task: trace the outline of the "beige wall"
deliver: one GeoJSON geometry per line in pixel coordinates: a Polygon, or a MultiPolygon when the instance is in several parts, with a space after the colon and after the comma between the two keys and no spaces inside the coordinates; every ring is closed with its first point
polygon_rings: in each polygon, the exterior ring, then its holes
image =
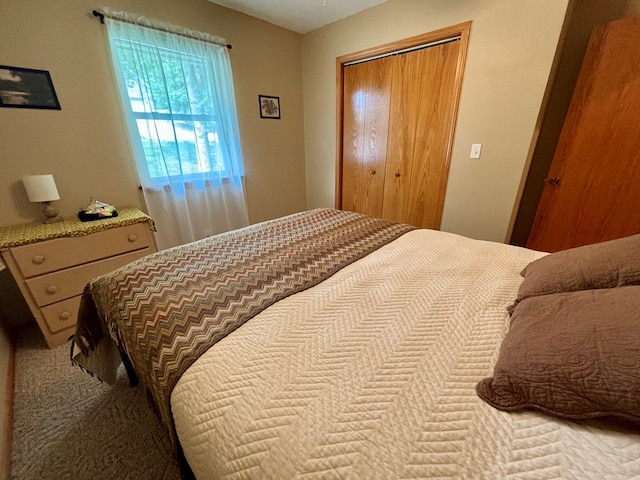
{"type": "Polygon", "coordinates": [[[146,16],[223,36],[234,46],[230,53],[234,75],[245,167],[250,221],[256,222],[304,209],[306,205],[305,190],[301,39],[300,35],[202,0],[107,0],[97,3],[80,0],[54,2],[43,0],[0,0],[0,64],[49,70],[63,110],[0,109],[0,226],[39,219],[41,207],[29,203],[20,180],[24,174],[53,173],[62,198],[56,204],[64,215],[73,215],[88,202],[90,196],[113,204],[142,206],[111,74],[104,28],[91,14],[93,8],[103,6],[142,14],[146,16]],[[258,110],[258,94],[281,96],[282,121],[260,120],[258,110]]]}
{"type": "Polygon", "coordinates": [[[307,204],[309,208],[334,205],[336,104],[335,79],[335,58],[339,56],[471,20],[472,28],[441,229],[477,238],[501,242],[505,240],[536,127],[569,0],[433,0],[391,0],[386,3],[303,36],[303,58],[307,204]],[[471,143],[483,143],[482,158],[477,160],[468,159],[471,143]]]}

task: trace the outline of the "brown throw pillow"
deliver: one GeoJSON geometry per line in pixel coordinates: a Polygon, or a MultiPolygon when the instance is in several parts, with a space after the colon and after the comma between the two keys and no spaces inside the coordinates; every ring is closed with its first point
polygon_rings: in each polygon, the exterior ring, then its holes
{"type": "Polygon", "coordinates": [[[478,395],[486,402],[500,410],[511,411],[531,408],[561,417],[580,419],[607,416],[616,416],[640,423],[640,285],[617,288],[563,293],[530,298],[522,301],[513,312],[510,329],[503,342],[492,378],[483,379],[476,387],[478,395]]]}
{"type": "Polygon", "coordinates": [[[640,284],[640,234],[623,238],[556,252],[536,260],[527,265],[521,274],[525,279],[521,285],[515,303],[509,308],[510,312],[522,300],[533,296],[572,291],[607,288],[640,284]]]}

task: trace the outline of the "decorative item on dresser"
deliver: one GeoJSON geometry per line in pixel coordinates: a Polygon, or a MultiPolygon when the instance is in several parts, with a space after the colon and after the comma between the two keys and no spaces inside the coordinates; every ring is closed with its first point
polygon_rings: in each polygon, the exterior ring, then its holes
{"type": "Polygon", "coordinates": [[[50,224],[34,223],[0,227],[0,254],[16,281],[50,348],[63,344],[74,334],[79,302],[85,284],[92,279],[157,250],[153,233],[155,225],[151,217],[132,207],[126,207],[119,211],[118,217],[92,222],[82,222],[76,216],[67,218],[58,223],[50,224]]]}
{"type": "Polygon", "coordinates": [[[49,174],[45,175],[31,175],[25,176],[22,180],[29,199],[33,203],[44,203],[43,213],[46,218],[43,223],[53,223],[62,221],[62,218],[58,216],[58,210],[50,204],[52,201],[59,200],[60,198],[54,179],[53,175],[49,174]]]}

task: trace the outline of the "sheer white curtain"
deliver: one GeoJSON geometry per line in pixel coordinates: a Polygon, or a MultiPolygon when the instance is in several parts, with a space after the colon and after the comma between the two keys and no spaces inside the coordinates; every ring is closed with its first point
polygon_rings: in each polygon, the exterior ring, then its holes
{"type": "Polygon", "coordinates": [[[158,226],[156,237],[159,249],[166,248],[248,225],[248,218],[243,181],[243,167],[231,66],[225,39],[125,13],[106,11],[106,21],[114,68],[118,82],[138,172],[148,210],[158,226]]]}

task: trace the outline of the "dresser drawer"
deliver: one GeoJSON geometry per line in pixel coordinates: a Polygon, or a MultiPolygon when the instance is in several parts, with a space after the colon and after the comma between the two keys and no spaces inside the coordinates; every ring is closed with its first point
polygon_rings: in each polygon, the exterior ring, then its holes
{"type": "Polygon", "coordinates": [[[55,333],[59,331],[72,326],[76,324],[78,311],[80,303],[81,295],[63,301],[52,304],[41,309],[44,319],[51,332],[55,333]]]}
{"type": "Polygon", "coordinates": [[[152,253],[153,249],[146,248],[110,258],[29,279],[25,282],[36,303],[40,307],[64,300],[81,294],[86,284],[94,278],[114,270],[132,261],[152,253]]]}
{"type": "Polygon", "coordinates": [[[27,278],[94,261],[120,254],[145,248],[149,246],[148,226],[139,223],[132,225],[115,228],[79,237],[60,238],[12,248],[11,253],[23,276],[27,278]]]}

